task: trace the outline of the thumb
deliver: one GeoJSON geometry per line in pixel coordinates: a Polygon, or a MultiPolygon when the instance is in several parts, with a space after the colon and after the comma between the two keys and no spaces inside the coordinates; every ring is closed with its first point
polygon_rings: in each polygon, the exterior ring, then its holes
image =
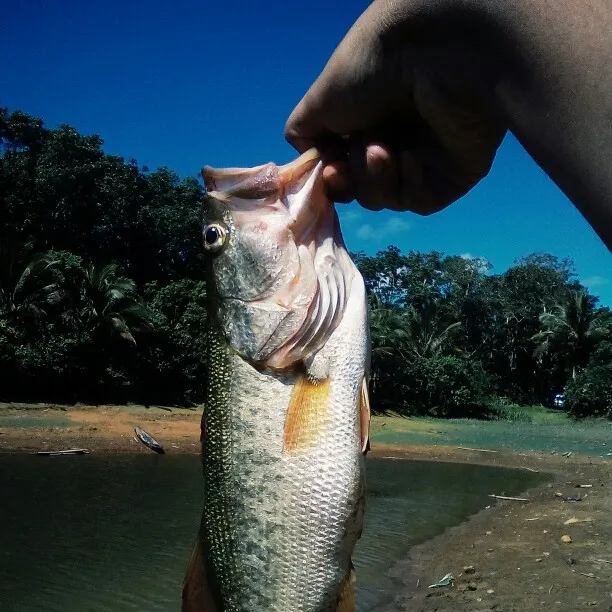
{"type": "Polygon", "coordinates": [[[372,28],[362,27],[360,19],[353,27],[337,48],[321,73],[292,112],[285,125],[285,137],[300,153],[312,146],[327,144],[328,140],[337,142],[338,138],[374,128],[388,113],[398,96],[398,85],[392,77],[394,72],[384,65],[381,45],[372,28]]]}
{"type": "Polygon", "coordinates": [[[324,125],[321,121],[321,116],[317,109],[318,105],[312,103],[317,100],[309,91],[302,99],[291,113],[286,123],[284,132],[286,140],[300,153],[302,153],[309,149],[325,138],[328,133],[324,125]]]}

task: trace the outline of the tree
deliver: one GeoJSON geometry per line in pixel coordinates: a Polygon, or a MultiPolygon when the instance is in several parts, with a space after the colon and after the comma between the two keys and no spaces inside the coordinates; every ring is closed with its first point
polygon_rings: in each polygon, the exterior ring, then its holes
{"type": "Polygon", "coordinates": [[[533,403],[550,401],[550,395],[559,382],[555,367],[551,360],[534,356],[533,336],[541,330],[540,315],[544,309],[550,310],[556,305],[564,301],[571,290],[578,287],[571,262],[545,254],[533,254],[523,258],[501,275],[489,278],[488,286],[494,307],[491,322],[491,334],[487,345],[489,365],[488,369],[499,380],[498,391],[519,403],[533,403]]]}
{"type": "Polygon", "coordinates": [[[32,243],[14,245],[0,244],[0,312],[11,318],[24,318],[37,319],[47,315],[49,309],[55,306],[61,301],[64,294],[60,284],[52,273],[58,262],[54,259],[50,253],[32,253],[32,243]]]}
{"type": "Polygon", "coordinates": [[[402,282],[402,278],[408,263],[408,258],[402,254],[396,246],[388,246],[385,251],[381,251],[374,257],[368,256],[361,252],[352,254],[353,259],[362,273],[368,294],[374,294],[383,306],[396,305],[403,303],[405,296],[405,289],[402,282]]]}
{"type": "Polygon", "coordinates": [[[80,288],[82,305],[79,317],[83,327],[91,331],[94,337],[103,343],[107,340],[118,338],[136,344],[134,334],[138,332],[152,331],[153,327],[151,321],[152,315],[149,309],[138,301],[135,283],[130,279],[118,276],[116,264],[97,265],[90,265],[83,272],[83,282],[80,288]]]}
{"type": "Polygon", "coordinates": [[[450,322],[445,319],[435,301],[431,300],[422,304],[419,308],[412,306],[407,309],[406,318],[406,324],[408,340],[406,348],[408,352],[414,356],[424,358],[439,356],[450,343],[454,332],[461,326],[461,322],[457,321],[450,322]]]}
{"type": "MultiPolygon", "coordinates": [[[[186,403],[202,401],[202,383],[206,360],[206,296],[201,258],[201,211],[203,188],[194,178],[182,179],[168,167],[150,172],[135,161],[104,153],[102,138],[96,134],[84,135],[68,125],[48,130],[39,118],[0,108],[0,367],[3,374],[0,393],[4,399],[175,402],[186,403]]],[[[371,310],[372,365],[371,372],[373,408],[450,416],[487,414],[483,397],[491,391],[519,402],[546,401],[568,383],[574,390],[574,413],[603,412],[584,389],[604,389],[606,363],[593,360],[612,333],[612,313],[598,306],[576,279],[572,262],[538,252],[520,260],[502,274],[494,274],[486,259],[432,252],[402,252],[393,245],[373,255],[353,254],[364,278],[371,310]]]]}
{"type": "Polygon", "coordinates": [[[372,342],[372,354],[374,358],[393,355],[399,355],[404,356],[407,354],[406,350],[411,338],[407,326],[407,319],[405,310],[398,307],[384,306],[375,300],[375,306],[370,309],[370,326],[372,342]]]}
{"type": "Polygon", "coordinates": [[[150,283],[144,287],[145,301],[153,314],[156,333],[143,336],[139,342],[140,357],[134,377],[137,392],[142,401],[158,403],[162,402],[186,404],[200,403],[204,400],[204,385],[206,366],[208,329],[206,322],[206,292],[204,282],[190,279],[182,279],[163,286],[156,282],[150,283]]]}
{"type": "Polygon", "coordinates": [[[453,356],[440,356],[429,358],[417,358],[410,363],[406,375],[403,392],[410,413],[449,418],[480,417],[487,416],[489,412],[488,403],[490,388],[490,379],[479,361],[474,359],[465,359],[453,356]]]}
{"type": "Polygon", "coordinates": [[[608,335],[608,330],[598,325],[598,317],[595,308],[595,299],[585,291],[579,290],[570,293],[564,303],[556,305],[550,310],[544,310],[539,318],[542,329],[531,338],[537,343],[534,353],[536,357],[552,353],[565,364],[571,373],[571,379],[575,378],[578,370],[587,365],[591,353],[597,343],[608,335]]]}
{"type": "Polygon", "coordinates": [[[612,341],[603,339],[598,345],[591,357],[587,366],[576,375],[568,384],[566,390],[566,407],[570,413],[577,417],[597,416],[612,419],[612,341]]]}

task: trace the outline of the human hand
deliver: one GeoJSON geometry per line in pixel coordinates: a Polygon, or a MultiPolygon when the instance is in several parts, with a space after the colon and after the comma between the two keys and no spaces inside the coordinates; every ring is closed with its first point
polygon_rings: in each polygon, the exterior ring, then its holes
{"type": "Polygon", "coordinates": [[[337,201],[357,200],[365,207],[376,210],[386,208],[428,214],[438,211],[464,195],[487,174],[508,126],[496,107],[494,95],[498,62],[502,54],[485,19],[476,13],[473,2],[468,11],[460,0],[429,2],[425,0],[376,0],[357,21],[335,51],[324,70],[289,117],[285,130],[287,140],[301,152],[313,146],[321,150],[325,163],[324,176],[329,194],[337,201]]]}

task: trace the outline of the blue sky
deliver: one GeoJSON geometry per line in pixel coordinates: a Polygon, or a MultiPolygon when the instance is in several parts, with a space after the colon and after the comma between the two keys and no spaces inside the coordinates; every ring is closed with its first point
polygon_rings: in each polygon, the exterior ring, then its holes
{"type": "MultiPolygon", "coordinates": [[[[134,158],[153,169],[166,164],[183,176],[198,174],[200,166],[253,166],[271,160],[283,164],[295,155],[283,139],[283,127],[287,116],[323,66],[338,42],[368,3],[364,0],[235,2],[148,1],[95,3],[60,0],[50,3],[34,0],[8,3],[3,12],[0,41],[0,105],[42,117],[50,128],[66,122],[84,133],[99,133],[104,139],[106,152],[134,158]]],[[[512,137],[508,137],[499,151],[491,174],[463,199],[441,213],[425,218],[409,213],[369,212],[353,204],[339,206],[344,236],[350,249],[374,253],[392,243],[404,250],[436,251],[487,258],[500,273],[518,258],[538,250],[574,259],[580,280],[607,305],[612,306],[612,256],[583,218],[512,137]]]]}

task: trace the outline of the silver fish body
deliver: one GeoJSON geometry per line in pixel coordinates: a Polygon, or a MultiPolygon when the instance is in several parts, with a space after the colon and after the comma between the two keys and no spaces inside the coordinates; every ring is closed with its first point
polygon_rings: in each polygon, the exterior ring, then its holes
{"type": "Polygon", "coordinates": [[[366,391],[369,353],[366,295],[363,280],[346,252],[333,205],[323,194],[320,163],[312,152],[280,169],[270,164],[253,170],[203,171],[209,190],[205,211],[205,245],[209,251],[210,332],[207,395],[202,424],[204,503],[199,539],[185,585],[183,611],[207,610],[235,612],[320,612],[353,609],[351,556],[362,529],[364,502],[364,448],[369,420],[366,391]]]}

